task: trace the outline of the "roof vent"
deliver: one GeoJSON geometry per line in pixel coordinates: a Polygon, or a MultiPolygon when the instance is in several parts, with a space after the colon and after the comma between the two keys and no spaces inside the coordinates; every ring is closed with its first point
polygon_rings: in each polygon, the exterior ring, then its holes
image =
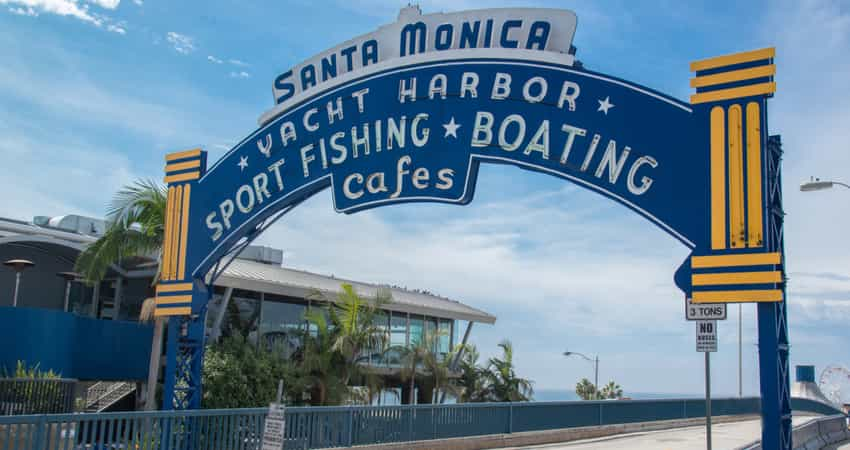
{"type": "Polygon", "coordinates": [[[251,245],[246,247],[237,257],[238,259],[254,261],[260,263],[278,266],[282,265],[283,254],[282,250],[264,246],[255,246],[251,245]]]}

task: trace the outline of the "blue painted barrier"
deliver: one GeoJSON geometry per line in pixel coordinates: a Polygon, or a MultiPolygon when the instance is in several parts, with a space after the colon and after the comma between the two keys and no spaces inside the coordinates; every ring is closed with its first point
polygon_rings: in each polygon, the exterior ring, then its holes
{"type": "MultiPolygon", "coordinates": [[[[704,417],[704,401],[699,399],[565,402],[491,403],[444,405],[331,407],[294,407],[286,409],[285,449],[315,449],[520,432],[662,420],[704,417]]],[[[0,417],[0,450],[136,449],[143,450],[258,450],[260,445],[267,408],[245,409],[39,415],[0,417]]],[[[758,398],[713,399],[711,408],[719,415],[758,415],[760,403],[758,398]]],[[[836,415],[840,411],[826,404],[804,399],[792,399],[794,411],[836,415]]]]}
{"type": "Polygon", "coordinates": [[[138,323],[95,319],[57,310],[17,307],[0,307],[0,343],[0,376],[4,370],[13,373],[18,360],[24,361],[29,365],[37,364],[42,371],[52,370],[64,377],[85,380],[145,380],[147,376],[153,330],[152,326],[138,323]]]}

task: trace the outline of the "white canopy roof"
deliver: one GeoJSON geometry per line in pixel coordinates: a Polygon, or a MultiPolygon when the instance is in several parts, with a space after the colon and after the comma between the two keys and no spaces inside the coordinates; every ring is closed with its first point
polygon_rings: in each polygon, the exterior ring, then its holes
{"type": "Polygon", "coordinates": [[[287,268],[245,260],[235,259],[219,277],[214,284],[220,286],[275,294],[301,298],[310,298],[317,290],[333,300],[341,290],[341,283],[351,284],[357,293],[367,298],[374,297],[380,289],[389,291],[393,300],[382,308],[389,310],[442,318],[446,318],[491,324],[495,323],[496,317],[485,312],[450,299],[430,294],[392,287],[377,285],[354,281],[287,268]]]}

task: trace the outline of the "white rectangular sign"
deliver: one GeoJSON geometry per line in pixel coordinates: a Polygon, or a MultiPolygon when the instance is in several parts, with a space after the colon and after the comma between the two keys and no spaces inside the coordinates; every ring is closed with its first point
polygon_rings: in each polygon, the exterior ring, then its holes
{"type": "Polygon", "coordinates": [[[692,302],[690,298],[686,298],[686,320],[727,320],[727,307],[725,303],[701,303],[697,304],[692,302]]]}
{"type": "Polygon", "coordinates": [[[717,322],[712,320],[710,321],[696,321],[696,352],[717,352],[717,322]]]}
{"type": "Polygon", "coordinates": [[[278,76],[273,82],[273,94],[277,105],[309,89],[336,77],[387,61],[412,55],[460,49],[503,49],[505,57],[509,57],[511,49],[543,51],[563,55],[563,64],[572,65],[575,58],[570,54],[577,21],[575,13],[570,10],[538,8],[506,8],[471,10],[458,12],[423,14],[418,6],[409,6],[401,9],[396,22],[383,26],[372,32],[354,38],[304,61],[278,76]]]}
{"type": "Polygon", "coordinates": [[[262,439],[262,450],[280,450],[284,448],[285,424],[284,405],[273,402],[270,406],[268,415],[265,421],[264,429],[262,439]]]}

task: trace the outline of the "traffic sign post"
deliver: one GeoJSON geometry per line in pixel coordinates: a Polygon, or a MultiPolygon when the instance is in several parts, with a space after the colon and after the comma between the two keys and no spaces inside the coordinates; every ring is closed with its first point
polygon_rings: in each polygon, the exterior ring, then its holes
{"type": "Polygon", "coordinates": [[[270,403],[269,412],[266,418],[262,438],[261,450],[282,450],[284,446],[285,432],[285,408],[283,404],[279,403],[270,403]]]}
{"type": "Polygon", "coordinates": [[[690,298],[686,298],[685,303],[686,320],[692,321],[727,320],[727,305],[724,303],[704,303],[696,304],[692,302],[690,298]]]}
{"type": "MultiPolygon", "coordinates": [[[[717,352],[717,330],[716,321],[712,320],[703,320],[696,322],[696,348],[697,352],[703,352],[705,360],[705,388],[706,410],[706,441],[707,449],[711,450],[712,446],[711,441],[711,411],[710,368],[710,352],[717,352]]],[[[723,316],[725,319],[725,304],[723,310],[723,316]]]]}

